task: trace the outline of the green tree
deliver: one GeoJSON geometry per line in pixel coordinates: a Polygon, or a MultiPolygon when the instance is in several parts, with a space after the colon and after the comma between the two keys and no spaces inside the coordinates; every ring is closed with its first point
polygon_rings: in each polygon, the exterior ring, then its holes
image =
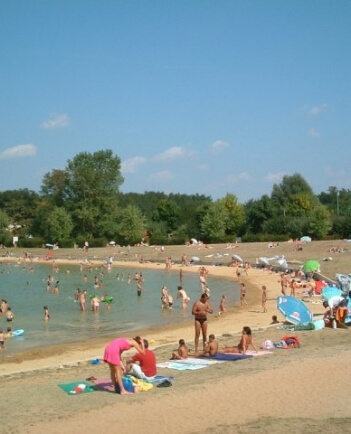
{"type": "Polygon", "coordinates": [[[41,190],[41,194],[46,200],[51,202],[54,205],[59,207],[64,206],[67,197],[68,177],[68,173],[64,170],[55,169],[50,172],[45,174],[42,181],[41,190]]]}
{"type": "Polygon", "coordinates": [[[25,235],[30,227],[35,216],[37,207],[39,203],[40,199],[39,195],[33,191],[26,189],[22,189],[18,190],[8,190],[0,193],[0,208],[6,213],[10,220],[10,224],[14,225],[17,229],[15,234],[19,235],[25,235]]]}
{"type": "Polygon", "coordinates": [[[43,235],[48,241],[57,242],[61,240],[70,236],[73,228],[73,224],[70,216],[64,208],[54,207],[51,212],[47,214],[46,218],[43,222],[45,227],[43,235]]]}
{"type": "Polygon", "coordinates": [[[255,200],[251,199],[244,206],[246,218],[246,231],[256,234],[263,232],[263,224],[268,220],[273,217],[275,213],[273,203],[268,195],[264,195],[259,199],[255,200]]]}
{"type": "Polygon", "coordinates": [[[178,227],[180,218],[180,208],[173,200],[167,199],[163,199],[159,201],[159,202],[153,214],[152,219],[157,222],[165,222],[168,232],[172,232],[178,227]]]}
{"type": "Polygon", "coordinates": [[[118,228],[119,236],[122,237],[122,241],[126,244],[135,244],[141,240],[146,230],[146,220],[140,209],[137,206],[129,205],[125,208],[119,211],[119,221],[118,228]]]}
{"type": "Polygon", "coordinates": [[[92,154],[85,152],[76,155],[73,160],[69,160],[66,168],[67,176],[67,206],[73,218],[75,228],[75,232],[94,237],[101,237],[107,234],[101,233],[102,229],[100,222],[110,216],[110,221],[117,215],[117,204],[119,189],[124,180],[121,174],[121,163],[119,157],[113,155],[112,150],[101,150],[92,154]]]}
{"type": "Polygon", "coordinates": [[[243,228],[245,221],[245,213],[244,206],[238,203],[238,199],[235,195],[231,194],[227,194],[223,199],[219,199],[218,202],[223,204],[227,211],[226,226],[226,234],[230,236],[236,236],[240,233],[243,228]]]}
{"type": "Polygon", "coordinates": [[[8,229],[10,222],[10,221],[6,213],[0,209],[0,241],[1,243],[6,245],[10,238],[9,230],[8,229]]]}
{"type": "Polygon", "coordinates": [[[321,205],[315,207],[310,217],[310,223],[309,234],[313,237],[317,239],[321,239],[326,236],[329,232],[331,228],[331,218],[330,213],[326,207],[321,205]]]}
{"type": "Polygon", "coordinates": [[[226,232],[228,216],[228,211],[223,202],[218,201],[210,205],[208,212],[204,216],[201,223],[201,232],[204,237],[204,241],[209,242],[223,242],[226,238],[226,232]]]}
{"type": "Polygon", "coordinates": [[[312,210],[315,203],[315,197],[312,189],[304,178],[299,174],[295,174],[291,176],[287,175],[283,177],[282,181],[279,185],[275,184],[272,191],[271,198],[273,202],[276,214],[280,215],[283,213],[291,217],[307,215],[312,210]]]}

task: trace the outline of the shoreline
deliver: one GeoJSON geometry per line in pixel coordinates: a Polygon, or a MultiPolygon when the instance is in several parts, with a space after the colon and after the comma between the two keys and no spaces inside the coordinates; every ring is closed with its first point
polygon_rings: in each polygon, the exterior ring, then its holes
{"type": "MultiPolygon", "coordinates": [[[[277,341],[285,335],[297,335],[301,344],[300,348],[287,350],[275,349],[265,356],[239,361],[212,365],[206,369],[180,371],[163,368],[158,368],[158,375],[173,376],[172,388],[155,388],[126,398],[114,393],[90,393],[75,397],[65,394],[58,385],[83,381],[93,376],[102,381],[108,380],[109,372],[105,363],[91,364],[93,359],[102,357],[106,339],[97,340],[56,347],[44,353],[33,354],[36,358],[0,365],[0,400],[3,404],[2,427],[6,432],[36,434],[45,432],[74,434],[78,433],[93,434],[97,429],[110,430],[112,425],[122,433],[139,430],[141,425],[146,434],[157,431],[177,434],[180,429],[184,434],[217,433],[277,434],[286,431],[314,434],[321,431],[342,434],[348,431],[351,420],[347,405],[349,394],[345,385],[351,376],[346,368],[351,352],[349,344],[350,330],[326,328],[318,331],[287,331],[276,325],[270,325],[272,315],[276,314],[279,320],[284,320],[276,307],[276,296],[280,294],[279,274],[260,269],[250,269],[248,277],[243,279],[247,286],[249,308],[235,307],[220,317],[210,315],[208,333],[214,333],[222,349],[227,343],[236,344],[243,325],[252,327],[254,342],[258,348],[266,339],[277,341]],[[260,299],[261,285],[266,285],[268,294],[267,313],[262,313],[260,299]],[[332,386],[325,382],[333,371],[332,386]],[[194,414],[194,404],[197,403],[201,413],[194,414]],[[330,388],[338,391],[331,399],[330,388]]],[[[193,322],[179,326],[144,330],[159,363],[168,360],[180,337],[193,347],[194,329],[193,322]]],[[[348,268],[351,251],[338,257],[321,270],[328,276],[348,268]]],[[[236,280],[234,268],[205,265],[211,275],[236,280]]],[[[316,314],[322,314],[324,310],[319,297],[307,305],[316,314]]],[[[305,252],[310,257],[320,257],[323,251],[319,242],[313,253],[305,252]]],[[[141,264],[130,263],[131,267],[141,268],[141,264]]],[[[156,269],[163,270],[164,264],[156,264],[156,269]]],[[[155,267],[155,264],[145,263],[143,267],[155,267]]],[[[188,268],[190,272],[197,272],[197,267],[188,268]]]]}
{"type": "MultiPolygon", "coordinates": [[[[240,332],[243,325],[249,324],[253,330],[269,327],[269,321],[272,315],[277,313],[273,305],[280,288],[277,274],[253,268],[249,269],[248,276],[241,278],[239,282],[245,282],[247,289],[247,299],[250,307],[243,309],[239,307],[231,308],[219,318],[214,315],[209,317],[209,332],[219,337],[225,335],[234,335],[240,332]],[[264,283],[268,289],[268,295],[267,308],[271,315],[257,313],[260,309],[260,287],[264,283]]],[[[68,365],[73,365],[102,357],[104,348],[109,338],[104,337],[87,342],[70,343],[33,350],[29,350],[0,360],[1,372],[0,377],[20,374],[24,372],[55,368],[68,365]]],[[[184,339],[192,345],[193,337],[193,321],[185,323],[170,325],[161,329],[155,328],[145,328],[134,333],[143,335],[149,339],[152,348],[156,349],[163,346],[177,343],[180,337],[184,339]]],[[[231,280],[239,284],[235,276],[235,268],[226,266],[205,266],[209,271],[209,277],[214,276],[218,278],[231,280]]],[[[130,262],[113,262],[113,268],[124,267],[138,269],[151,269],[164,272],[164,265],[151,262],[142,263],[128,261],[130,262]]],[[[77,265],[74,260],[56,259],[55,265],[77,265]]],[[[183,267],[184,273],[198,273],[198,266],[183,267]]],[[[18,262],[19,258],[5,258],[4,262],[18,262]]],[[[92,265],[97,266],[101,265],[101,261],[91,261],[92,265]]],[[[42,263],[42,261],[31,261],[26,259],[26,263],[42,263]]],[[[180,268],[180,265],[173,265],[174,268],[180,268]]],[[[110,339],[119,337],[118,333],[110,339]]]]}

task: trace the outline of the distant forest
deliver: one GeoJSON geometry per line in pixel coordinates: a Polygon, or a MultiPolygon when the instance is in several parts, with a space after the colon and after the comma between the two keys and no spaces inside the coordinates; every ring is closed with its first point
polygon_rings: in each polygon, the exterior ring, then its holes
{"type": "Polygon", "coordinates": [[[281,183],[273,185],[272,193],[240,204],[234,192],[228,192],[226,196],[215,201],[209,196],[146,191],[142,194],[121,192],[120,188],[124,181],[121,171],[121,159],[110,150],[103,150],[93,153],[81,153],[69,160],[64,170],[54,169],[43,177],[40,193],[25,189],[0,191],[0,243],[5,246],[12,246],[14,237],[18,237],[18,247],[37,247],[50,243],[57,243],[62,247],[82,246],[86,240],[92,246],[104,246],[112,241],[120,245],[132,245],[143,241],[152,244],[164,245],[171,244],[183,244],[194,238],[205,243],[234,242],[239,238],[243,241],[281,241],[309,236],[313,239],[324,239],[351,238],[351,190],[332,187],[317,196],[305,179],[298,173],[291,176],[284,176],[281,183]]]}

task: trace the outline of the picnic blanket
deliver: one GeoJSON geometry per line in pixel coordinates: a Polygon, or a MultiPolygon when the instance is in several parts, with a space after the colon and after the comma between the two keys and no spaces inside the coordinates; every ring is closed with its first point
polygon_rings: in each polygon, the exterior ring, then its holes
{"type": "Polygon", "coordinates": [[[70,395],[79,395],[81,394],[93,392],[97,390],[97,389],[94,384],[91,383],[86,381],[81,381],[79,382],[74,382],[62,384],[57,385],[63,390],[63,391],[70,395]]]}

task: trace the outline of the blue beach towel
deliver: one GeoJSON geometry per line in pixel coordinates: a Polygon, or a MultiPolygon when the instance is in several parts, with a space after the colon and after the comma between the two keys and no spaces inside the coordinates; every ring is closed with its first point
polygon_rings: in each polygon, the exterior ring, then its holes
{"type": "Polygon", "coordinates": [[[225,361],[232,361],[248,359],[253,357],[252,355],[238,354],[222,353],[218,353],[214,356],[202,356],[199,358],[203,359],[207,359],[225,361]]]}

